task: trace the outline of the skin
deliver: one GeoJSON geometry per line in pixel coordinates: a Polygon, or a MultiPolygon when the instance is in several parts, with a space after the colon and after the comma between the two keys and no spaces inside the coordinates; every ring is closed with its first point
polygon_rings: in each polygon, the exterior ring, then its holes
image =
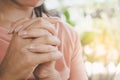
{"type": "Polygon", "coordinates": [[[60,43],[59,39],[58,39],[56,34],[55,28],[47,19],[43,18],[38,18],[30,19],[34,7],[38,5],[39,2],[40,6],[43,2],[43,0],[0,0],[0,24],[3,25],[6,30],[9,30],[9,33],[14,35],[13,36],[11,42],[8,49],[5,57],[2,62],[0,66],[0,80],[26,80],[33,71],[35,76],[39,80],[62,80],[59,74],[56,70],[55,67],[55,63],[57,59],[61,58],[62,55],[61,54],[57,47],[60,43]],[[17,73],[20,72],[19,74],[17,73]],[[9,10],[8,8],[9,6],[9,10]]]}

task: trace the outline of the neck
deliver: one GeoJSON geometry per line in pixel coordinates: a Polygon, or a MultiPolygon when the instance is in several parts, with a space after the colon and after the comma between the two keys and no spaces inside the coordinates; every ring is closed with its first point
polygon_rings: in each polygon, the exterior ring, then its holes
{"type": "Polygon", "coordinates": [[[24,18],[30,18],[32,14],[33,8],[34,7],[26,7],[18,4],[13,1],[9,0],[0,0],[0,22],[1,20],[4,21],[8,21],[13,22],[19,19],[24,18]]]}

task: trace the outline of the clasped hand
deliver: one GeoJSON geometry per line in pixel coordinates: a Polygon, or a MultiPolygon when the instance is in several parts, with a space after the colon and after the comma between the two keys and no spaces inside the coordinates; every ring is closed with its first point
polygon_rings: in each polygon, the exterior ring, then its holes
{"type": "Polygon", "coordinates": [[[56,60],[62,57],[62,55],[58,49],[59,44],[60,46],[60,41],[57,37],[57,35],[56,30],[54,25],[50,23],[47,19],[39,18],[36,18],[32,19],[21,19],[15,22],[11,25],[12,29],[9,32],[9,34],[13,34],[13,36],[10,44],[5,57],[1,64],[0,69],[3,71],[1,72],[0,73],[2,75],[0,75],[2,79],[7,80],[26,80],[31,73],[32,72],[33,72],[36,78],[42,80],[61,80],[60,77],[59,73],[57,72],[55,68],[55,64],[56,60]],[[33,71],[34,69],[34,73],[33,71]]]}

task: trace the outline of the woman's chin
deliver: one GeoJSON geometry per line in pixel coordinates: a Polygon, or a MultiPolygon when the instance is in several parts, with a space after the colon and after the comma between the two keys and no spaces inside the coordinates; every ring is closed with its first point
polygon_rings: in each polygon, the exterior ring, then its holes
{"type": "Polygon", "coordinates": [[[29,7],[36,7],[42,5],[44,3],[32,3],[27,5],[29,7]]]}
{"type": "Polygon", "coordinates": [[[44,2],[44,0],[39,1],[36,6],[36,7],[42,5],[44,2]]]}
{"type": "Polygon", "coordinates": [[[36,7],[38,5],[36,4],[29,4],[28,7],[36,7]]]}
{"type": "Polygon", "coordinates": [[[40,6],[42,3],[43,5],[44,0],[26,0],[28,1],[24,0],[15,0],[15,3],[17,3],[21,5],[29,7],[33,7],[40,6]]]}

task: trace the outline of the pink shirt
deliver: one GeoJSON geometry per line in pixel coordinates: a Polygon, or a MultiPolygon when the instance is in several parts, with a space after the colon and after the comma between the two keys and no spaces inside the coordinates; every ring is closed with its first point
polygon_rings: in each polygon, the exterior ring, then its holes
{"type": "MultiPolygon", "coordinates": [[[[71,27],[67,24],[65,24],[59,20],[57,19],[51,19],[51,23],[52,22],[56,25],[57,25],[58,32],[58,36],[61,41],[61,45],[59,46],[59,50],[61,51],[64,56],[56,62],[56,69],[60,74],[63,79],[64,80],[87,80],[87,76],[86,76],[84,64],[83,62],[81,50],[80,39],[76,32],[74,31],[72,27],[71,27]]],[[[0,61],[1,63],[4,57],[10,42],[11,38],[11,36],[6,33],[8,32],[1,27],[0,28],[0,61]]]]}

